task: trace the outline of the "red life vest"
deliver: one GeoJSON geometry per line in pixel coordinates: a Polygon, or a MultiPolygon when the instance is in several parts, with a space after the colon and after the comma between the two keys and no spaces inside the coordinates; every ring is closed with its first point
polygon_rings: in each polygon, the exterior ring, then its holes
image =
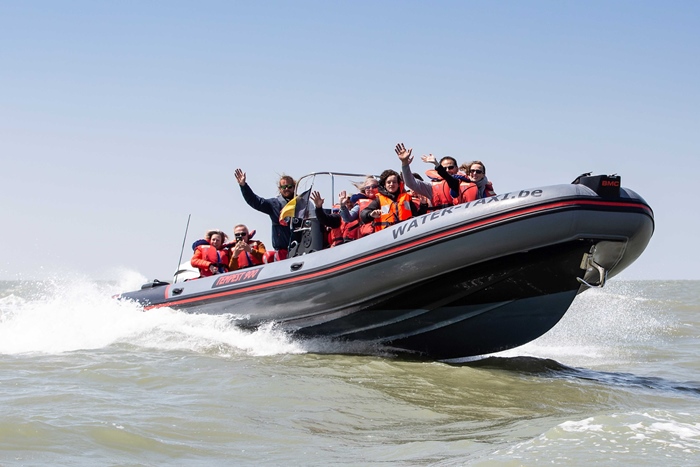
{"type": "MultiPolygon", "coordinates": [[[[232,258],[232,260],[237,260],[238,264],[238,269],[242,269],[248,267],[263,264],[264,262],[262,255],[258,254],[257,255],[243,251],[236,258],[232,258]]],[[[249,244],[253,250],[257,250],[259,246],[260,242],[255,240],[249,242],[249,244]]]]}
{"type": "Polygon", "coordinates": [[[478,199],[478,189],[477,185],[473,183],[469,183],[461,181],[460,184],[460,189],[459,196],[453,200],[455,205],[469,202],[478,199]]]}
{"type": "MultiPolygon", "coordinates": [[[[198,246],[191,260],[191,265],[198,268],[200,271],[200,277],[205,277],[213,275],[209,268],[212,263],[217,263],[225,265],[228,265],[229,261],[228,251],[223,249],[219,250],[207,244],[198,246]]],[[[219,272],[228,272],[227,266],[219,266],[219,272]]]]}
{"type": "Polygon", "coordinates": [[[432,187],[432,200],[433,209],[441,209],[445,207],[451,206],[455,204],[453,199],[450,194],[450,188],[445,180],[439,179],[441,180],[437,182],[433,182],[432,187]]]}
{"type": "MultiPolygon", "coordinates": [[[[344,242],[342,228],[344,223],[341,217],[341,221],[340,226],[333,228],[326,226],[327,234],[327,238],[328,246],[331,247],[338,246],[344,242]]],[[[332,205],[332,212],[336,214],[339,210],[339,205],[332,205]]]]}
{"type": "Polygon", "coordinates": [[[343,221],[341,225],[341,229],[343,240],[344,242],[348,242],[359,238],[361,224],[358,218],[356,220],[349,223],[343,221]]]}
{"type": "Polygon", "coordinates": [[[358,219],[357,221],[359,225],[358,231],[357,238],[360,238],[370,234],[375,231],[373,223],[367,224],[362,223],[359,217],[359,213],[369,205],[373,201],[368,198],[362,198],[357,201],[356,204],[359,205],[358,219]]]}
{"type": "MultiPolygon", "coordinates": [[[[428,170],[425,174],[432,173],[430,175],[438,178],[432,178],[433,196],[432,202],[433,206],[432,209],[440,209],[446,207],[465,203],[478,199],[478,188],[476,184],[463,181],[460,180],[459,195],[455,199],[451,196],[449,187],[446,181],[437,175],[437,171],[433,170],[428,170]]],[[[463,172],[459,172],[455,175],[460,175],[464,176],[463,172]]]]}

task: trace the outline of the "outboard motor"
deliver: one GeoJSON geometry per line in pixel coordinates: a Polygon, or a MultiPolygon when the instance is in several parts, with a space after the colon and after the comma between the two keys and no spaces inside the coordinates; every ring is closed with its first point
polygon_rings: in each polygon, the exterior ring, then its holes
{"type": "Polygon", "coordinates": [[[615,174],[611,175],[596,175],[592,177],[590,173],[580,175],[571,184],[580,184],[586,186],[596,192],[600,197],[607,198],[619,198],[620,194],[621,181],[621,177],[615,174]]]}
{"type": "Polygon", "coordinates": [[[309,253],[323,249],[323,232],[318,219],[314,218],[303,219],[294,217],[291,221],[291,225],[292,231],[289,252],[289,257],[294,257],[309,253]]]}

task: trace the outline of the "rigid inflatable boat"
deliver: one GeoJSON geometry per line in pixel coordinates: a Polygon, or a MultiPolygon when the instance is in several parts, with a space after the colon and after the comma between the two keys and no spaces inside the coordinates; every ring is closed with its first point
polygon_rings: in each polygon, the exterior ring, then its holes
{"type": "Polygon", "coordinates": [[[239,326],[250,330],[270,322],[299,338],[321,338],[376,344],[399,355],[428,359],[449,359],[493,353],[519,346],[542,336],[562,318],[576,296],[592,287],[600,287],[635,261],[646,247],[654,231],[653,210],[636,192],[622,187],[618,176],[584,174],[570,184],[523,189],[431,212],[335,248],[319,249],[321,229],[315,217],[293,218],[293,238],[289,259],[229,273],[171,284],[155,280],[139,290],[117,296],[142,303],[146,310],[163,306],[194,313],[230,314],[239,326]]]}

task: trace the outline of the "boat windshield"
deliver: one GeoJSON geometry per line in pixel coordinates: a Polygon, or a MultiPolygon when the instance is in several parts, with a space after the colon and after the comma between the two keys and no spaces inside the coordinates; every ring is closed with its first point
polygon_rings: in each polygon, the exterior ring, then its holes
{"type": "MultiPolygon", "coordinates": [[[[344,173],[338,172],[315,172],[304,176],[299,179],[296,186],[296,195],[298,196],[307,192],[307,190],[318,191],[324,200],[324,208],[330,210],[334,205],[337,206],[339,202],[338,196],[341,191],[346,191],[347,196],[351,196],[361,192],[361,188],[365,182],[367,174],[344,173]]],[[[309,217],[315,217],[313,202],[309,201],[309,206],[308,213],[309,217]]]]}

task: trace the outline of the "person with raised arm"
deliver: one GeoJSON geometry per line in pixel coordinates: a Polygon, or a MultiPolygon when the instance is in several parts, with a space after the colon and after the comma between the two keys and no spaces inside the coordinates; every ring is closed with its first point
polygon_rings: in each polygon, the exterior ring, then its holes
{"type": "Polygon", "coordinates": [[[446,207],[468,202],[477,199],[477,190],[474,184],[460,179],[456,160],[450,156],[445,156],[439,161],[431,154],[420,157],[424,162],[433,164],[436,171],[440,178],[432,183],[416,179],[411,171],[410,164],[413,160],[412,148],[406,149],[404,143],[398,143],[394,149],[402,164],[402,175],[408,188],[417,194],[429,198],[432,203],[432,209],[440,209],[446,207]]]}
{"type": "Polygon", "coordinates": [[[296,182],[292,177],[284,174],[280,177],[278,185],[279,194],[275,197],[266,199],[256,195],[246,181],[246,173],[239,168],[236,168],[234,173],[241,190],[244,199],[252,208],[268,215],[271,221],[271,226],[272,246],[276,251],[275,260],[287,259],[288,250],[291,237],[291,231],[289,226],[282,225],[279,220],[280,212],[288,202],[294,199],[296,182]]]}

